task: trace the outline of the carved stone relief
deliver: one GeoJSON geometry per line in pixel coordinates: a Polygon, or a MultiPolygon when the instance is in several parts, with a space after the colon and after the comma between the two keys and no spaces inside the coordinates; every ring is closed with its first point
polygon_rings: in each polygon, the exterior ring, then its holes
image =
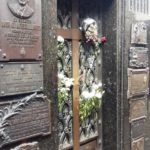
{"type": "Polygon", "coordinates": [[[33,15],[34,11],[34,5],[33,7],[34,0],[12,0],[8,0],[8,1],[7,3],[10,10],[14,15],[20,18],[27,19],[25,18],[29,18],[33,15]],[[30,1],[31,1],[33,2],[31,3],[30,1]]]}
{"type": "Polygon", "coordinates": [[[34,93],[30,95],[23,98],[19,100],[0,103],[0,147],[1,149],[4,145],[30,138],[32,137],[49,135],[51,132],[51,125],[50,108],[50,104],[45,95],[41,94],[34,93]]]}
{"type": "Polygon", "coordinates": [[[131,39],[131,43],[138,44],[145,44],[143,45],[147,44],[147,28],[145,23],[144,22],[140,22],[138,23],[132,24],[131,39]]]}

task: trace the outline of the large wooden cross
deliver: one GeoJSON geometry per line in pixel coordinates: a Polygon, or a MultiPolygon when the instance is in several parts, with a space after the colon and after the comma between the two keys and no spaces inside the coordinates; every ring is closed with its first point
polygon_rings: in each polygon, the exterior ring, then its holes
{"type": "Polygon", "coordinates": [[[80,30],[79,29],[79,23],[78,25],[79,19],[79,1],[77,0],[72,0],[72,19],[71,21],[72,25],[71,29],[58,29],[57,31],[57,35],[59,35],[65,38],[65,39],[69,39],[72,40],[72,53],[73,57],[72,57],[73,75],[74,82],[73,93],[73,149],[75,150],[79,150],[80,148],[80,133],[79,128],[80,130],[79,115],[79,40],[83,39],[82,38],[82,34],[80,30]]]}

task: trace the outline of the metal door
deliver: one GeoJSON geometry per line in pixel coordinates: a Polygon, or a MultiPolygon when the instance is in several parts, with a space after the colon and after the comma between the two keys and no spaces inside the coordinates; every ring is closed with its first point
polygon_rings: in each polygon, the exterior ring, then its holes
{"type": "MultiPolygon", "coordinates": [[[[58,0],[57,3],[58,23],[57,36],[61,36],[65,39],[63,47],[58,47],[58,75],[63,74],[65,76],[66,80],[73,79],[73,86],[70,86],[65,96],[59,100],[59,115],[58,119],[59,121],[58,125],[59,129],[59,149],[89,150],[102,149],[102,135],[101,128],[102,124],[101,117],[101,109],[93,109],[86,119],[81,120],[80,116],[81,110],[81,103],[80,101],[81,93],[86,89],[91,90],[92,84],[94,84],[101,81],[101,51],[99,48],[96,52],[92,44],[88,43],[84,40],[84,36],[81,28],[83,20],[87,18],[92,18],[96,20],[99,30],[99,34],[101,31],[100,2],[97,0],[90,1],[84,0],[58,0]]],[[[63,80],[61,76],[58,80],[58,84],[63,80]]],[[[58,97],[60,96],[58,92],[58,97]]]]}

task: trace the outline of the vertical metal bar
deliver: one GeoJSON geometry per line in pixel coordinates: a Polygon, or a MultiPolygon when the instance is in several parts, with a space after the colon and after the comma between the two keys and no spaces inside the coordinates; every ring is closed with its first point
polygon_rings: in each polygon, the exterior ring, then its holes
{"type": "Polygon", "coordinates": [[[148,16],[150,13],[150,1],[148,0],[147,1],[147,6],[148,16]]]}
{"type": "Polygon", "coordinates": [[[142,11],[142,0],[140,0],[140,14],[142,11]]]}
{"type": "Polygon", "coordinates": [[[146,0],[145,5],[145,13],[148,14],[148,0],[146,0]]]}
{"type": "Polygon", "coordinates": [[[141,0],[139,0],[139,14],[141,11],[141,0]]]}
{"type": "Polygon", "coordinates": [[[141,5],[141,13],[145,12],[143,11],[143,7],[144,3],[143,0],[142,0],[141,5]]]}
{"type": "Polygon", "coordinates": [[[79,81],[78,83],[79,77],[79,41],[76,34],[74,29],[78,29],[79,11],[79,1],[77,0],[72,0],[72,50],[73,56],[72,60],[73,66],[73,76],[74,80],[73,97],[73,150],[79,150],[80,146],[80,136],[79,127],[80,129],[79,120],[79,81]]]}
{"type": "Polygon", "coordinates": [[[139,0],[137,0],[137,11],[139,14],[139,0]]]}
{"type": "Polygon", "coordinates": [[[144,15],[146,12],[146,8],[145,3],[146,5],[146,0],[144,0],[144,13],[143,11],[144,15]]]}

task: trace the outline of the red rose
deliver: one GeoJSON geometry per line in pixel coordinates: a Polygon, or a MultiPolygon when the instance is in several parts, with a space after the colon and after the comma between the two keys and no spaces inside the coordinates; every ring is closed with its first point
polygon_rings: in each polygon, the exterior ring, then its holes
{"type": "Polygon", "coordinates": [[[102,43],[108,42],[107,41],[106,37],[102,37],[101,40],[102,43]]]}

